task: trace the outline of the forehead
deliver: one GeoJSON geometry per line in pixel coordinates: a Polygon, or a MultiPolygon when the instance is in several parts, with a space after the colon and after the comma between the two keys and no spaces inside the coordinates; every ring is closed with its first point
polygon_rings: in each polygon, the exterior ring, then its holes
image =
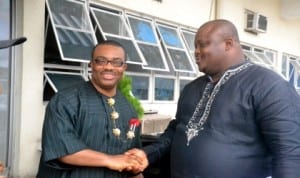
{"type": "Polygon", "coordinates": [[[112,57],[125,58],[125,52],[122,47],[117,46],[108,44],[103,44],[105,45],[98,45],[94,50],[93,56],[95,57],[98,56],[105,56],[112,57]]]}
{"type": "Polygon", "coordinates": [[[222,36],[222,29],[218,29],[213,27],[214,26],[209,26],[201,28],[197,31],[197,33],[195,37],[195,42],[208,41],[222,38],[223,34],[222,36]]]}

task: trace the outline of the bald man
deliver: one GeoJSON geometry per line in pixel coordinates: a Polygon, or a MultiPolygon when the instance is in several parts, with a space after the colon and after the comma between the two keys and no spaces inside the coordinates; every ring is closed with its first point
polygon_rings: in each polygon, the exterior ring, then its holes
{"type": "Polygon", "coordinates": [[[273,178],[300,178],[300,97],[290,84],[274,72],[245,60],[241,47],[236,27],[230,22],[226,20],[213,20],[202,25],[197,32],[195,39],[195,58],[200,71],[206,74],[196,79],[186,86],[180,96],[175,120],[171,121],[164,133],[157,142],[140,150],[136,149],[130,151],[126,154],[135,154],[145,159],[145,165],[159,160],[161,156],[170,153],[171,178],[265,178],[269,176],[273,178]]]}

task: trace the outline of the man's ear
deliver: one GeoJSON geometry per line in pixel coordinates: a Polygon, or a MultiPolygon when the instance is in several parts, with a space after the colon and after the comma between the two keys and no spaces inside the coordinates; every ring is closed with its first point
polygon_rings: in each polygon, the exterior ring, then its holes
{"type": "Polygon", "coordinates": [[[230,50],[233,46],[234,44],[234,40],[230,38],[229,39],[225,39],[225,49],[226,51],[230,50]]]}

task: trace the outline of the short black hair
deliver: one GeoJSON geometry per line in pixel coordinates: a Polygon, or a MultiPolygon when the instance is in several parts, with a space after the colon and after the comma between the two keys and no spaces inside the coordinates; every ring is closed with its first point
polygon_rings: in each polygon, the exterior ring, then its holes
{"type": "Polygon", "coordinates": [[[127,53],[124,46],[120,43],[118,41],[112,40],[105,40],[100,42],[96,45],[95,45],[93,49],[92,50],[91,55],[91,59],[93,59],[93,55],[95,50],[98,46],[105,45],[109,45],[119,47],[123,49],[125,56],[125,62],[127,58],[127,53]]]}

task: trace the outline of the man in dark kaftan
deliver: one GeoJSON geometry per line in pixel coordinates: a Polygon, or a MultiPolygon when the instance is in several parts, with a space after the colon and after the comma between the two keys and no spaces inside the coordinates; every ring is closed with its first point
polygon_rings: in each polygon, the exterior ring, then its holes
{"type": "MultiPolygon", "coordinates": [[[[275,72],[245,60],[243,54],[236,29],[232,23],[226,20],[213,20],[200,27],[195,38],[195,57],[200,70],[206,74],[198,78],[186,86],[181,94],[178,104],[176,119],[170,122],[168,127],[157,143],[143,148],[150,163],[157,161],[163,154],[170,153],[171,178],[265,178],[269,176],[273,178],[300,178],[300,96],[291,85],[275,72]]],[[[128,152],[143,157],[143,151],[135,149],[128,152]]]]}
{"type": "Polygon", "coordinates": [[[82,83],[69,89],[59,91],[49,102],[46,111],[42,137],[42,154],[37,178],[125,178],[133,176],[132,172],[137,173],[137,167],[139,163],[133,156],[123,154],[126,150],[136,147],[140,147],[139,133],[139,128],[133,130],[128,121],[137,118],[137,114],[132,105],[117,89],[117,85],[122,76],[124,70],[126,69],[124,48],[119,44],[113,41],[106,41],[99,44],[94,48],[93,57],[90,64],[92,69],[92,76],[91,81],[82,83]]]}

